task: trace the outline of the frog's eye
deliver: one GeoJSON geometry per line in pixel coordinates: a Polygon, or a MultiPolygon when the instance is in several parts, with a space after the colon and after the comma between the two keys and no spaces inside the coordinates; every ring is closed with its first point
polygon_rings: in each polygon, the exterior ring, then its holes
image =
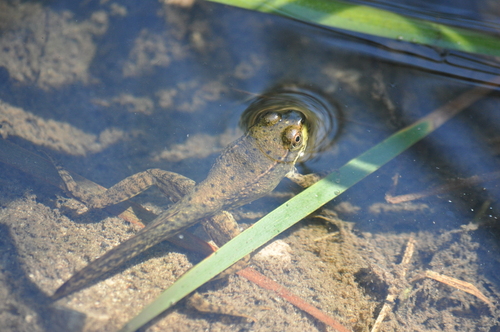
{"type": "Polygon", "coordinates": [[[285,144],[289,145],[291,150],[294,150],[299,148],[302,146],[303,140],[302,134],[301,130],[295,127],[290,127],[285,130],[283,138],[285,144]]]}
{"type": "Polygon", "coordinates": [[[274,112],[270,112],[264,115],[263,115],[262,119],[263,123],[267,126],[271,126],[275,124],[281,120],[281,115],[278,113],[274,112]]]}

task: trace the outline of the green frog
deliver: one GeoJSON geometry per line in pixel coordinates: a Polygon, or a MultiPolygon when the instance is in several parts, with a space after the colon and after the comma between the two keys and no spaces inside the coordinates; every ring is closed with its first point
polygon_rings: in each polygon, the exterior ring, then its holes
{"type": "Polygon", "coordinates": [[[195,186],[193,181],[175,173],[152,169],[132,176],[122,181],[98,196],[88,197],[76,184],[67,172],[60,172],[69,191],[77,198],[83,201],[90,208],[100,208],[126,200],[154,184],[179,200],[134,236],[87,265],[57,289],[52,298],[56,300],[86,287],[96,279],[153,246],[166,239],[173,236],[200,221],[220,215],[223,211],[233,209],[255,200],[272,191],[285,176],[296,174],[295,163],[304,154],[308,139],[308,126],[303,113],[297,108],[274,109],[261,113],[244,135],[226,147],[216,161],[205,180],[195,186]]]}

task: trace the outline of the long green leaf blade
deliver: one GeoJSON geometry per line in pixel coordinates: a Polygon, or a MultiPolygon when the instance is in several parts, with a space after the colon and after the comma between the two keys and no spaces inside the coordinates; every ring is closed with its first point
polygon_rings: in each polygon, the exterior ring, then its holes
{"type": "Polygon", "coordinates": [[[500,38],[495,36],[473,30],[455,27],[401,15],[385,10],[372,7],[335,0],[267,0],[263,1],[241,0],[209,0],[215,2],[268,13],[272,13],[303,21],[366,34],[427,45],[435,47],[496,56],[500,56],[500,38]]]}

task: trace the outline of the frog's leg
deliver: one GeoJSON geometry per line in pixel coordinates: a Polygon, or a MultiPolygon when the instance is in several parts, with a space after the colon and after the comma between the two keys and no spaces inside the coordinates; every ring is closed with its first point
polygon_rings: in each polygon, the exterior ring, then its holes
{"type": "Polygon", "coordinates": [[[141,193],[154,185],[158,187],[161,191],[173,201],[177,201],[195,186],[195,182],[192,180],[179,174],[158,169],[149,169],[126,178],[100,194],[90,193],[76,183],[72,176],[66,170],[61,167],[57,166],[58,172],[64,182],[68,192],[73,196],[86,204],[89,209],[99,209],[125,201],[141,193]]]}
{"type": "Polygon", "coordinates": [[[319,174],[314,173],[305,175],[300,174],[294,167],[293,171],[290,172],[285,176],[289,179],[300,186],[304,188],[306,188],[312,185],[321,179],[323,177],[319,174]]]}
{"type": "MultiPolygon", "coordinates": [[[[84,202],[89,208],[98,209],[124,201],[137,195],[146,190],[154,184],[167,196],[173,201],[177,201],[191,190],[195,185],[194,181],[179,174],[158,169],[149,169],[126,178],[100,194],[91,194],[77,184],[69,172],[60,166],[56,166],[59,173],[65,184],[68,191],[76,198],[84,202]]],[[[226,211],[222,212],[204,222],[204,227],[207,233],[219,247],[240,233],[237,223],[232,215],[226,211]]],[[[188,304],[201,312],[209,312],[230,315],[254,320],[253,318],[240,312],[232,307],[216,305],[211,303],[203,298],[200,294],[196,292],[188,299],[188,304]]],[[[224,278],[244,268],[250,259],[250,255],[247,256],[214,278],[215,279],[224,278]]]]}
{"type": "Polygon", "coordinates": [[[226,211],[222,211],[222,212],[211,218],[203,223],[204,230],[210,237],[219,247],[223,245],[233,238],[241,233],[238,227],[238,225],[232,214],[226,211]]]}
{"type": "MultiPolygon", "coordinates": [[[[194,181],[179,174],[158,169],[149,169],[126,178],[100,194],[90,194],[77,184],[69,172],[61,167],[56,166],[58,171],[66,186],[68,191],[75,197],[81,200],[91,208],[98,209],[124,201],[137,195],[146,190],[154,184],[167,196],[174,202],[178,201],[183,196],[190,192],[195,185],[194,181]]],[[[240,232],[238,225],[233,216],[228,211],[221,211],[220,213],[204,221],[204,227],[207,234],[213,239],[217,246],[221,246],[239,234],[240,232]]]]}
{"type": "MultiPolygon", "coordinates": [[[[233,238],[241,233],[238,224],[231,213],[223,211],[204,222],[203,225],[205,231],[215,243],[219,247],[220,247],[233,238]]],[[[246,267],[251,257],[247,255],[239,261],[214,278],[215,279],[221,279],[246,267]]]]}

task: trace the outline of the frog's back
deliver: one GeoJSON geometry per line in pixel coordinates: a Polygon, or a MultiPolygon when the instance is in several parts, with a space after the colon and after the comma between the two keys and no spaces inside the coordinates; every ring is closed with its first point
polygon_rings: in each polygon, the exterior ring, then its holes
{"type": "Polygon", "coordinates": [[[223,201],[223,209],[228,209],[243,205],[261,197],[273,190],[285,175],[293,169],[294,165],[290,162],[282,162],[269,157],[265,152],[260,149],[255,138],[247,135],[241,138],[223,152],[218,158],[206,180],[199,184],[199,192],[211,192],[210,199],[223,201]]]}

